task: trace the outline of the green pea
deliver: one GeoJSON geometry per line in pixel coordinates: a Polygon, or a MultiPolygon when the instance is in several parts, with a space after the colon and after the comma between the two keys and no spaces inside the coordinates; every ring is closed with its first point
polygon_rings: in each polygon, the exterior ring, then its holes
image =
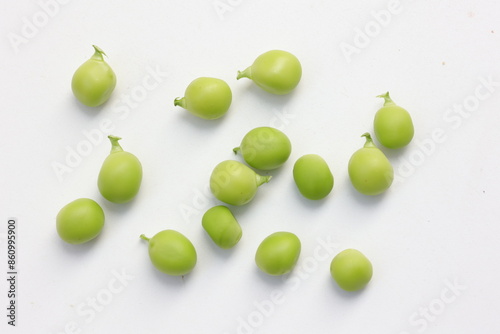
{"type": "Polygon", "coordinates": [[[56,228],[61,239],[70,244],[79,244],[87,242],[99,235],[104,225],[105,219],[104,213],[101,207],[94,200],[86,198],[81,198],[71,202],[63,207],[59,212],[56,219],[56,228]]]}
{"type": "Polygon", "coordinates": [[[287,160],[291,153],[291,143],[287,136],[279,130],[271,127],[258,127],[248,132],[244,137],[239,147],[232,149],[236,153],[241,152],[242,155],[245,161],[252,167],[263,170],[270,170],[275,169],[283,165],[287,160]]]}
{"type": "Polygon", "coordinates": [[[292,54],[288,52],[279,50],[272,50],[258,56],[252,65],[243,71],[238,71],[237,79],[244,78],[248,78],[252,80],[260,87],[266,91],[273,94],[282,95],[290,93],[298,84],[302,75],[302,68],[298,59],[292,54]]]}
{"type": "Polygon", "coordinates": [[[216,245],[222,248],[226,249],[234,247],[239,241],[242,235],[242,229],[230,210],[225,206],[222,205],[213,207],[207,211],[202,218],[202,225],[216,245]]]}
{"type": "Polygon", "coordinates": [[[334,182],[334,178],[330,170],[328,165],[324,159],[318,155],[314,154],[309,154],[303,156],[297,160],[295,164],[294,163],[293,174],[294,180],[301,194],[305,197],[312,200],[319,200],[325,198],[330,193],[333,188],[334,182]]]}
{"type": "Polygon", "coordinates": [[[378,97],[384,98],[385,102],[383,107],[376,112],[374,120],[374,131],[377,139],[385,147],[393,149],[404,147],[410,143],[414,135],[414,128],[411,116],[408,111],[395,104],[387,92],[385,94],[377,96],[378,97]]]}
{"type": "Polygon", "coordinates": [[[155,235],[151,238],[147,238],[143,233],[140,237],[148,242],[149,257],[154,266],[160,271],[169,275],[176,276],[180,276],[185,275],[192,271],[196,264],[197,260],[197,254],[192,242],[182,234],[173,230],[163,230],[155,235]]]}
{"type": "Polygon", "coordinates": [[[118,142],[122,138],[111,135],[107,137],[110,139],[112,146],[111,152],[104,162],[99,173],[98,180],[98,188],[103,197],[114,203],[125,203],[132,200],[138,192],[142,181],[142,165],[135,155],[124,151],[118,142]]]}
{"type": "Polygon", "coordinates": [[[369,133],[366,133],[361,136],[367,138],[363,148],[356,151],[351,157],[348,164],[348,171],[351,182],[356,190],[365,195],[377,195],[382,193],[388,189],[393,182],[394,174],[393,167],[382,151],[375,146],[369,133]]]}
{"type": "Polygon", "coordinates": [[[300,254],[301,248],[301,244],[299,239],[295,234],[288,232],[276,232],[265,238],[259,246],[256,252],[255,261],[258,267],[264,272],[270,275],[282,275],[291,271],[296,264],[300,254]]]}
{"type": "Polygon", "coordinates": [[[330,272],[332,277],[343,290],[350,291],[356,291],[365,287],[369,282],[371,280],[373,271],[371,262],[360,252],[354,249],[346,249],[335,256],[332,261],[330,267],[330,272]]]}
{"type": "Polygon", "coordinates": [[[220,79],[205,77],[200,77],[191,82],[186,89],[184,97],[174,99],[174,106],[180,106],[198,117],[209,120],[217,119],[223,116],[228,110],[232,101],[232,93],[230,88],[226,82],[220,79]]]}
{"type": "Polygon", "coordinates": [[[231,160],[227,160],[218,164],[214,169],[210,178],[210,188],[215,197],[219,200],[228,204],[235,205],[237,206],[246,204],[252,200],[256,194],[258,187],[263,184],[269,182],[272,176],[261,176],[245,165],[237,161],[231,160]]]}
{"type": "Polygon", "coordinates": [[[93,56],[79,67],[74,74],[72,80],[72,90],[76,98],[85,105],[92,107],[98,106],[106,102],[111,95],[116,85],[116,76],[111,67],[104,60],[102,56],[106,54],[98,47],[93,45],[95,52],[93,56]]]}

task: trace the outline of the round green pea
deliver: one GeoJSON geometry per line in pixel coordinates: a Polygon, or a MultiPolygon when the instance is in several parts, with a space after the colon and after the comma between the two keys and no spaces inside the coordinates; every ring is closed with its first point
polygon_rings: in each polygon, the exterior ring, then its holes
{"type": "Polygon", "coordinates": [[[245,165],[235,160],[227,160],[218,164],[214,169],[210,178],[210,188],[215,197],[219,200],[228,204],[235,205],[237,206],[246,204],[252,200],[256,194],[259,186],[270,181],[271,176],[261,176],[245,165]]]}
{"type": "Polygon", "coordinates": [[[116,75],[110,66],[104,60],[102,56],[106,54],[98,47],[93,45],[95,51],[94,55],[77,69],[72,78],[72,90],[76,98],[85,105],[92,107],[98,106],[106,102],[111,95],[116,85],[116,75]]]}
{"type": "Polygon", "coordinates": [[[173,230],[163,230],[155,235],[151,238],[147,238],[144,234],[139,237],[148,242],[149,257],[154,266],[160,271],[169,275],[176,276],[180,276],[185,275],[192,271],[196,264],[197,260],[197,254],[192,242],[182,234],[173,230]]]}
{"type": "Polygon", "coordinates": [[[290,93],[299,83],[302,75],[302,68],[298,59],[292,54],[288,52],[280,50],[272,50],[258,56],[252,65],[243,71],[238,71],[237,79],[244,78],[249,78],[260,87],[266,91],[273,94],[282,95],[290,93]]]}
{"type": "Polygon", "coordinates": [[[202,226],[217,246],[226,249],[234,247],[239,241],[242,235],[242,229],[232,213],[226,206],[214,206],[207,211],[206,211],[202,218],[202,226]]]}
{"type": "Polygon", "coordinates": [[[301,248],[301,244],[299,239],[295,234],[288,232],[276,232],[265,238],[259,246],[256,252],[255,261],[258,267],[264,272],[270,275],[282,275],[291,271],[296,264],[300,254],[301,248]]]}
{"type": "Polygon", "coordinates": [[[291,153],[291,143],[288,137],[280,130],[270,127],[258,127],[248,132],[244,137],[239,147],[232,149],[235,153],[240,152],[247,163],[252,167],[263,170],[270,170],[275,169],[283,165],[288,159],[291,153]]]}
{"type": "Polygon", "coordinates": [[[217,119],[223,116],[228,110],[232,101],[232,93],[230,88],[226,82],[220,79],[205,77],[200,77],[191,82],[186,89],[184,97],[174,99],[174,106],[180,106],[198,117],[209,120],[217,119]]]}
{"type": "Polygon", "coordinates": [[[334,178],[330,170],[328,165],[324,159],[318,155],[314,154],[309,154],[303,156],[296,161],[293,170],[293,174],[294,180],[301,194],[305,197],[312,200],[319,200],[325,198],[330,193],[333,188],[334,182],[334,178]]]}
{"type": "Polygon", "coordinates": [[[356,291],[362,289],[368,284],[372,277],[373,271],[371,262],[360,252],[354,249],[346,249],[335,256],[332,261],[330,267],[330,272],[332,277],[343,290],[350,291],[356,291]]]}
{"type": "Polygon", "coordinates": [[[98,203],[91,199],[85,198],[81,198],[71,202],[63,207],[59,212],[56,219],[56,228],[59,236],[66,242],[72,244],[79,244],[87,242],[99,235],[104,225],[105,219],[104,212],[98,203]]]}
{"type": "Polygon", "coordinates": [[[395,104],[387,91],[387,93],[377,96],[385,99],[385,102],[383,107],[379,109],[375,115],[374,122],[374,130],[376,138],[385,147],[393,149],[404,147],[410,143],[414,135],[414,128],[411,116],[410,115],[407,110],[395,104]]]}
{"type": "Polygon", "coordinates": [[[382,193],[388,189],[393,182],[394,174],[393,168],[389,161],[382,151],[375,146],[369,133],[362,134],[366,139],[364,147],[356,151],[351,157],[348,164],[348,171],[351,182],[355,189],[361,193],[367,195],[377,195],[382,193]]]}
{"type": "Polygon", "coordinates": [[[113,203],[125,203],[131,201],[139,191],[142,179],[142,165],[136,156],[128,152],[124,152],[118,141],[122,138],[111,135],[107,137],[110,139],[112,146],[111,152],[104,161],[98,176],[98,187],[100,192],[104,198],[113,203]]]}

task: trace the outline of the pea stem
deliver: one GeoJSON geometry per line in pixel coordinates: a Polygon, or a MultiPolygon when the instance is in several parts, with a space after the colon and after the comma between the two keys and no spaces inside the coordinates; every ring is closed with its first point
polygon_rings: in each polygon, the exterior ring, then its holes
{"type": "Polygon", "coordinates": [[[96,45],[92,45],[95,50],[95,51],[92,57],[91,58],[96,60],[103,61],[103,55],[105,55],[107,56],[103,50],[97,46],[96,45]]]}
{"type": "Polygon", "coordinates": [[[118,141],[122,139],[123,138],[119,137],[113,135],[109,135],[108,138],[110,139],[112,146],[110,154],[111,153],[122,152],[123,150],[118,141]]]}
{"type": "Polygon", "coordinates": [[[376,148],[375,144],[374,144],[370,134],[367,132],[360,137],[365,137],[366,139],[366,141],[364,145],[364,148],[376,148]]]}
{"type": "Polygon", "coordinates": [[[393,105],[395,105],[394,101],[391,98],[388,91],[384,94],[379,95],[376,97],[383,98],[384,98],[384,106],[393,105]]]}
{"type": "Polygon", "coordinates": [[[174,106],[179,106],[185,109],[186,109],[186,105],[185,98],[183,97],[181,98],[176,98],[174,101],[174,106]]]}
{"type": "Polygon", "coordinates": [[[242,71],[238,71],[237,77],[236,77],[238,81],[241,78],[247,78],[252,79],[252,75],[251,66],[242,71]]]}
{"type": "Polygon", "coordinates": [[[240,150],[240,147],[235,147],[233,150],[233,151],[236,155],[240,150]]]}
{"type": "Polygon", "coordinates": [[[149,242],[150,240],[150,238],[146,237],[143,233],[142,235],[141,233],[140,238],[149,242]]]}
{"type": "Polygon", "coordinates": [[[273,176],[261,176],[263,175],[256,174],[257,184],[257,186],[260,186],[265,183],[268,183],[272,177],[273,176]]]}

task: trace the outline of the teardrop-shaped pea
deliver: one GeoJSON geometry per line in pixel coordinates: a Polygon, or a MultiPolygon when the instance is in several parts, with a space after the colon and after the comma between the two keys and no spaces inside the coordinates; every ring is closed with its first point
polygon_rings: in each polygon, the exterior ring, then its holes
{"type": "Polygon", "coordinates": [[[387,91],[387,93],[377,96],[385,99],[383,107],[379,109],[375,115],[374,122],[374,130],[377,140],[385,147],[393,149],[404,147],[410,143],[414,135],[414,127],[412,119],[408,111],[394,103],[387,91]]]}
{"type": "Polygon", "coordinates": [[[216,198],[225,203],[238,206],[246,204],[253,199],[257,192],[257,188],[264,183],[268,183],[272,176],[263,176],[256,173],[251,169],[245,165],[235,160],[227,160],[218,164],[214,169],[210,178],[210,189],[216,198]]]}
{"type": "Polygon", "coordinates": [[[123,203],[131,201],[139,191],[142,179],[142,165],[136,156],[123,150],[118,142],[122,138],[110,135],[108,137],[112,144],[111,152],[103,163],[98,178],[98,188],[103,197],[114,203],[123,203]]]}
{"type": "Polygon", "coordinates": [[[238,71],[237,79],[246,78],[253,80],[253,82],[266,91],[273,94],[282,95],[290,93],[299,84],[302,74],[302,68],[300,63],[296,56],[288,52],[280,50],[272,50],[262,54],[255,59],[254,63],[243,71],[238,71]]]}
{"type": "Polygon", "coordinates": [[[109,64],[104,61],[103,56],[105,53],[98,47],[93,45],[95,51],[93,56],[79,67],[75,72],[72,78],[72,90],[76,98],[85,105],[92,107],[98,106],[106,102],[110,97],[116,85],[116,76],[109,64]]]}
{"type": "Polygon", "coordinates": [[[348,171],[350,179],[354,188],[364,195],[377,195],[382,193],[388,189],[393,182],[394,174],[393,168],[389,161],[382,151],[375,146],[369,133],[362,134],[366,139],[364,147],[356,151],[351,157],[348,164],[348,171]]]}

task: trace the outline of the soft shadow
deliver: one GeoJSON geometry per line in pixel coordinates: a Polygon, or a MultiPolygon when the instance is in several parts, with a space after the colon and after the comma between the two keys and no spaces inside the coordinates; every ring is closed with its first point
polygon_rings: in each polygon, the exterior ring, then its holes
{"type": "Polygon", "coordinates": [[[176,117],[181,121],[189,124],[197,129],[197,131],[213,132],[213,131],[221,126],[227,118],[228,114],[232,112],[231,107],[226,114],[221,117],[217,119],[209,120],[198,117],[192,114],[187,110],[180,107],[175,107],[175,109],[167,111],[168,112],[177,113],[176,117]]]}
{"type": "Polygon", "coordinates": [[[325,198],[318,200],[312,200],[305,197],[301,194],[295,183],[293,179],[289,182],[292,186],[294,195],[299,202],[304,206],[313,210],[314,210],[324,205],[328,201],[331,196],[333,196],[333,188],[332,190],[325,198]]]}
{"type": "MultiPolygon", "coordinates": [[[[259,191],[258,189],[257,193],[253,199],[248,203],[244,205],[238,206],[231,205],[224,203],[221,202],[221,204],[227,206],[229,209],[233,214],[237,220],[239,222],[238,216],[239,217],[240,217],[244,216],[247,211],[252,209],[251,208],[255,205],[259,205],[255,203],[257,203],[261,200],[258,198],[263,196],[259,196],[259,191]]],[[[260,187],[265,186],[264,184],[260,187]]]]}
{"type": "MultiPolygon", "coordinates": [[[[390,161],[392,160],[396,160],[407,153],[410,149],[411,144],[401,148],[395,149],[390,149],[383,146],[379,143],[377,141],[377,147],[381,149],[384,154],[390,161]]],[[[391,164],[393,163],[392,161],[391,164]]]]}
{"type": "Polygon", "coordinates": [[[102,200],[98,203],[102,206],[105,212],[111,212],[115,214],[124,215],[133,207],[137,199],[137,196],[129,202],[125,203],[113,203],[107,200],[99,194],[102,200]]]}
{"type": "Polygon", "coordinates": [[[333,287],[333,289],[337,295],[341,298],[345,300],[351,300],[356,298],[363,293],[366,288],[366,287],[360,290],[354,291],[347,291],[340,288],[333,278],[329,277],[330,283],[333,287]]]}
{"type": "Polygon", "coordinates": [[[298,89],[297,88],[288,94],[284,95],[278,95],[270,93],[264,90],[258,86],[250,80],[247,80],[251,82],[249,82],[248,86],[244,88],[248,94],[255,96],[258,100],[262,101],[266,104],[272,105],[274,108],[281,109],[285,107],[290,101],[292,101],[298,89]]]}
{"type": "Polygon", "coordinates": [[[63,249],[63,254],[70,254],[70,256],[80,256],[80,254],[86,254],[96,247],[95,245],[98,241],[98,240],[101,236],[102,232],[98,236],[91,240],[87,242],[80,244],[70,244],[64,241],[58,236],[53,237],[58,239],[55,241],[58,245],[60,247],[63,249]]]}
{"type": "Polygon", "coordinates": [[[286,166],[287,163],[285,163],[285,164],[275,169],[267,171],[264,171],[254,170],[258,173],[264,173],[260,175],[268,175],[272,176],[272,179],[268,182],[272,182],[274,178],[279,178],[281,174],[288,172],[286,166]]]}
{"type": "Polygon", "coordinates": [[[155,278],[165,284],[168,284],[169,286],[182,287],[186,285],[190,279],[189,276],[190,278],[191,273],[188,274],[183,276],[174,276],[166,274],[162,272],[157,269],[151,264],[150,266],[150,270],[155,278]]]}
{"type": "Polygon", "coordinates": [[[364,206],[373,206],[380,205],[377,203],[379,203],[384,200],[384,199],[387,195],[388,192],[390,192],[390,187],[386,191],[381,194],[373,196],[367,195],[362,194],[355,189],[350,180],[348,176],[346,176],[347,182],[349,185],[349,191],[351,194],[350,196],[354,198],[357,202],[362,204],[364,206]]]}
{"type": "Polygon", "coordinates": [[[258,276],[259,280],[260,280],[266,283],[265,284],[273,286],[281,286],[285,283],[286,278],[289,274],[282,275],[276,276],[270,275],[266,273],[265,273],[256,266],[254,266],[254,271],[256,276],[258,276]]]}
{"type": "MultiPolygon", "coordinates": [[[[202,228],[201,227],[200,232],[200,233],[204,234],[203,238],[206,244],[209,244],[208,248],[210,248],[212,252],[216,253],[216,256],[225,260],[231,257],[235,250],[238,246],[239,242],[236,245],[229,249],[225,249],[221,248],[215,244],[215,243],[210,237],[206,231],[202,228]]],[[[206,247],[205,244],[204,247],[206,247]]]]}
{"type": "Polygon", "coordinates": [[[71,97],[74,108],[83,114],[88,117],[94,117],[100,113],[106,106],[109,102],[109,100],[101,105],[96,107],[90,107],[83,104],[72,94],[71,93],[70,99],[71,97]]]}

